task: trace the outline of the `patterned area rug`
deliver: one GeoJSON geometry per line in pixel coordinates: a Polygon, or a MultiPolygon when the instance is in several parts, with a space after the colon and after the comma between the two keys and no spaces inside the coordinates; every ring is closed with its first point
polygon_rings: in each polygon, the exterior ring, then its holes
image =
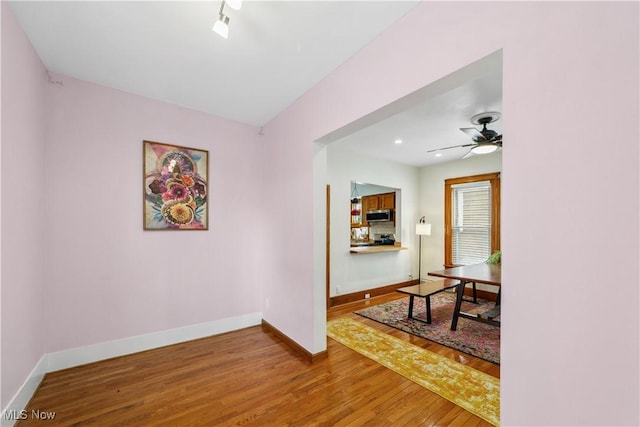
{"type": "Polygon", "coordinates": [[[496,426],[499,426],[500,392],[499,379],[382,332],[350,318],[344,317],[327,322],[327,335],[338,342],[390,369],[435,393],[496,426]]]}
{"type": "MultiPolygon", "coordinates": [[[[408,318],[408,311],[409,297],[396,300],[354,312],[359,315],[423,338],[497,364],[500,364],[500,328],[471,320],[459,318],[457,330],[452,332],[450,328],[455,300],[455,293],[442,292],[431,297],[432,324],[428,324],[408,318]]],[[[494,306],[493,302],[479,299],[477,304],[463,302],[462,311],[472,313],[483,312],[494,306]]],[[[425,307],[424,298],[416,298],[414,305],[414,317],[425,318],[425,307]]]]}

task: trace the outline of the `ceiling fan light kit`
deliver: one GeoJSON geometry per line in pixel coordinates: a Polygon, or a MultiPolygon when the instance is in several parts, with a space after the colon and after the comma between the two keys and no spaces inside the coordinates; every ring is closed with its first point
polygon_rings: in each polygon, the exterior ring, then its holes
{"type": "Polygon", "coordinates": [[[498,149],[498,145],[494,143],[488,142],[483,142],[485,143],[480,143],[471,149],[471,151],[475,154],[488,154],[493,152],[497,150],[498,149]]]}
{"type": "Polygon", "coordinates": [[[470,149],[462,158],[466,158],[473,154],[488,154],[493,152],[502,147],[502,136],[495,131],[487,128],[487,125],[497,121],[502,115],[498,112],[484,112],[472,116],[470,120],[472,124],[481,125],[483,129],[479,130],[475,127],[469,128],[460,128],[460,130],[472,138],[473,143],[453,146],[427,151],[428,153],[441,151],[454,148],[471,147],[470,149]]]}

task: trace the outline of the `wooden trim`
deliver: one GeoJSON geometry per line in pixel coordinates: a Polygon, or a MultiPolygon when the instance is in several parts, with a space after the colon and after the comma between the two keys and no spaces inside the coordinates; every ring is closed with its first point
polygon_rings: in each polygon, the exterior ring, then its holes
{"type": "Polygon", "coordinates": [[[462,177],[445,179],[445,185],[454,185],[458,184],[474,182],[483,181],[489,181],[494,179],[498,179],[500,176],[500,172],[496,172],[492,173],[489,173],[462,177]]]}
{"type": "Polygon", "coordinates": [[[263,318],[261,325],[263,331],[272,333],[273,334],[282,341],[296,353],[303,357],[307,362],[312,363],[317,362],[324,359],[328,357],[328,353],[327,350],[317,353],[312,353],[307,350],[285,334],[265,320],[263,318]]]}
{"type": "MultiPolygon", "coordinates": [[[[331,302],[331,307],[355,302],[365,300],[365,294],[370,294],[370,298],[395,292],[398,289],[404,287],[418,284],[418,279],[409,281],[380,287],[337,296],[330,298],[331,302]]],[[[489,291],[477,289],[477,297],[483,299],[484,299],[496,302],[497,293],[489,291]]],[[[472,296],[472,289],[470,285],[465,288],[465,295],[472,296]]]]}
{"type": "Polygon", "coordinates": [[[452,265],[452,220],[451,216],[452,212],[451,189],[452,185],[482,181],[489,181],[491,186],[492,218],[491,253],[500,249],[500,172],[489,173],[462,177],[445,179],[444,201],[445,213],[444,224],[445,228],[444,245],[444,265],[452,265]]]}
{"type": "Polygon", "coordinates": [[[326,219],[326,237],[325,260],[325,285],[326,291],[325,295],[326,299],[326,308],[329,308],[331,303],[330,298],[330,226],[331,228],[330,219],[330,185],[326,184],[326,213],[325,211],[326,219]]]}
{"type": "Polygon", "coordinates": [[[499,172],[496,178],[491,180],[492,200],[492,230],[495,230],[492,234],[492,239],[491,243],[492,247],[491,253],[500,250],[500,242],[501,238],[500,227],[501,186],[501,182],[499,178],[499,172]]]}
{"type": "Polygon", "coordinates": [[[418,284],[418,279],[408,281],[394,284],[356,292],[337,296],[331,298],[331,307],[349,303],[366,299],[364,294],[370,294],[371,297],[382,295],[394,292],[399,288],[418,284]]]}
{"type": "Polygon", "coordinates": [[[451,206],[452,193],[451,184],[445,179],[444,200],[444,206],[445,210],[444,215],[444,240],[444,265],[452,265],[452,204],[451,206]]]}

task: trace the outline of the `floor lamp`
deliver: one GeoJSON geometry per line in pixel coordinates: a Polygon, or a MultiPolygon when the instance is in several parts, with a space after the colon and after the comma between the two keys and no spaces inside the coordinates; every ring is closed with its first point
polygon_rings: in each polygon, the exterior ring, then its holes
{"type": "Polygon", "coordinates": [[[425,216],[422,216],[419,221],[416,225],[416,235],[420,236],[419,249],[419,285],[421,282],[421,256],[422,240],[422,236],[431,235],[431,224],[426,223],[425,216]]]}

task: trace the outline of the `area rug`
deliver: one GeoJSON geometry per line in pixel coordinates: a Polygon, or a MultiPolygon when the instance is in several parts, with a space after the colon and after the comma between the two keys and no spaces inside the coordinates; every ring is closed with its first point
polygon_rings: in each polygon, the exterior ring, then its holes
{"type": "MultiPolygon", "coordinates": [[[[364,309],[355,312],[356,314],[409,333],[497,364],[500,364],[500,328],[475,321],[462,318],[459,318],[456,332],[450,329],[455,300],[455,293],[444,292],[431,296],[431,303],[432,323],[428,324],[408,318],[408,311],[409,297],[404,298],[364,309]]],[[[478,304],[463,301],[462,312],[477,313],[485,311],[493,307],[494,303],[486,300],[478,299],[478,304]]],[[[425,318],[425,307],[424,298],[416,298],[414,305],[414,317],[425,318]]]]}
{"type": "Polygon", "coordinates": [[[499,379],[390,335],[350,318],[342,317],[327,322],[327,335],[336,341],[435,393],[492,424],[499,426],[500,390],[499,379]]]}

